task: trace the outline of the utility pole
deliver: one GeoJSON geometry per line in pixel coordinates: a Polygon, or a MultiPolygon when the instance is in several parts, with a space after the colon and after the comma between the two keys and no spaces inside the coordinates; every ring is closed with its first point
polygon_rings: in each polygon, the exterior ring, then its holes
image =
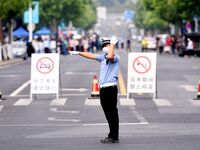
{"type": "Polygon", "coordinates": [[[33,12],[32,7],[32,2],[29,7],[29,42],[32,42],[33,36],[33,27],[32,14],[32,10],[33,12]]]}

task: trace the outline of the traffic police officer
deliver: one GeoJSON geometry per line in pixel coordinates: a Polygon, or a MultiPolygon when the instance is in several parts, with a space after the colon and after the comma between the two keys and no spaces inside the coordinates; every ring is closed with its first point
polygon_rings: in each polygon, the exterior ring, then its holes
{"type": "Polygon", "coordinates": [[[110,131],[108,135],[105,139],[101,140],[101,143],[119,143],[119,119],[117,105],[117,100],[118,90],[117,86],[118,76],[119,62],[120,58],[119,55],[115,54],[115,53],[114,49],[117,42],[117,38],[116,37],[108,38],[110,37],[106,37],[102,38],[101,46],[104,53],[105,54],[94,54],[89,52],[85,52],[71,51],[70,53],[73,55],[78,55],[82,56],[86,58],[93,59],[98,61],[101,63],[100,72],[99,82],[100,90],[100,101],[105,115],[108,122],[110,131]]]}

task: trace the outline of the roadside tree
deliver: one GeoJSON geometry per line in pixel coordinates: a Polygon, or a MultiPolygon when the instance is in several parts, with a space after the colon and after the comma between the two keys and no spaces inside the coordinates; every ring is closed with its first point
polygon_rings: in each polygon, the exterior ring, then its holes
{"type": "Polygon", "coordinates": [[[17,17],[22,16],[23,12],[27,9],[30,3],[30,0],[0,0],[0,43],[4,42],[3,41],[3,31],[2,29],[3,25],[7,24],[9,29],[9,36],[12,30],[12,20],[16,19],[17,17]]]}

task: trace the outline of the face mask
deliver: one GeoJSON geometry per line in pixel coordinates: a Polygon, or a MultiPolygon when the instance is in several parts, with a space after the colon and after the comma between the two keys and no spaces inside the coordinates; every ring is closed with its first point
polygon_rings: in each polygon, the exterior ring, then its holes
{"type": "Polygon", "coordinates": [[[109,47],[103,47],[102,51],[105,53],[108,53],[109,49],[109,47]]]}

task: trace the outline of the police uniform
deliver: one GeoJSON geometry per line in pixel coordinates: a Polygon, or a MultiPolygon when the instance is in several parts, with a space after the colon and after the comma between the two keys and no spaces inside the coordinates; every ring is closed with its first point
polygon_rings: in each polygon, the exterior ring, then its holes
{"type": "MultiPolygon", "coordinates": [[[[117,100],[118,90],[117,85],[118,77],[119,63],[120,57],[116,53],[113,60],[108,60],[107,58],[107,54],[97,54],[96,56],[96,60],[98,60],[101,64],[99,81],[100,91],[100,102],[109,125],[110,133],[109,131],[108,138],[114,139],[113,144],[116,140],[118,143],[119,137],[119,121],[117,105],[117,100]]],[[[104,47],[103,43],[104,44],[106,44],[110,42],[109,40],[105,40],[101,42],[104,47]]]]}

